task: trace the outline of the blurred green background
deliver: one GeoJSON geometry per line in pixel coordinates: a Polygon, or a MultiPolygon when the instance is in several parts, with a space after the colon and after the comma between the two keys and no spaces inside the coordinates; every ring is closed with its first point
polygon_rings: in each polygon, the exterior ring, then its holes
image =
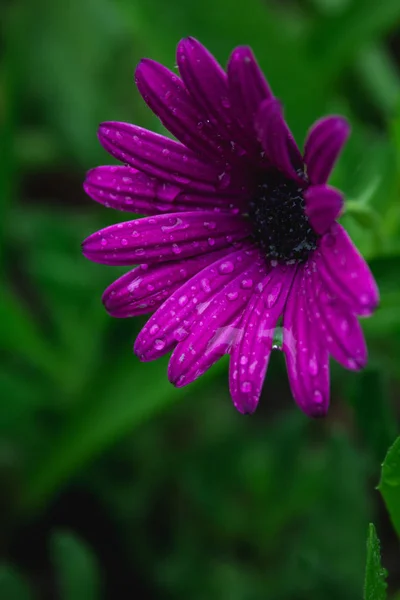
{"type": "Polygon", "coordinates": [[[384,565],[388,568],[390,599],[400,589],[399,546],[376,487],[384,454],[400,428],[400,0],[90,0],[2,0],[1,11],[0,64],[0,240],[3,282],[0,288],[0,553],[0,600],[180,599],[204,600],[354,600],[362,597],[367,523],[373,519],[381,537],[384,565]],[[331,181],[346,192],[349,210],[342,220],[368,260],[381,288],[382,302],[375,316],[363,322],[370,352],[369,367],[362,373],[349,373],[332,363],[332,407],[326,420],[313,422],[299,412],[290,396],[282,355],[273,355],[259,409],[251,418],[238,415],[229,400],[226,360],[187,389],[176,390],[166,381],[166,360],[140,365],[130,348],[145,319],[118,321],[107,316],[101,304],[102,290],[124,270],[89,263],[80,254],[80,241],[93,231],[127,217],[93,203],[81,190],[86,169],[111,162],[96,140],[97,125],[104,120],[127,120],[161,132],[161,126],[141,100],[133,82],[134,67],[142,56],[153,57],[173,69],[176,43],[188,34],[198,37],[224,64],[235,44],[251,44],[277,96],[281,97],[289,123],[300,144],[313,120],[333,111],[348,116],[354,132],[331,181]]]}

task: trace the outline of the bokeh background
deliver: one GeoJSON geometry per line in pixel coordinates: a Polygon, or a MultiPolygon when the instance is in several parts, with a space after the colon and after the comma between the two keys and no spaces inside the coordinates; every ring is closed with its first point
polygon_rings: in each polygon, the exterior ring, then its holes
{"type": "Polygon", "coordinates": [[[0,210],[2,277],[0,292],[1,363],[0,368],[0,599],[5,600],[189,599],[197,600],[354,600],[362,597],[367,523],[375,521],[383,545],[383,563],[389,569],[390,599],[400,590],[399,546],[376,488],[382,459],[399,430],[400,390],[400,0],[122,0],[4,0],[0,5],[0,210]],[[189,388],[176,390],[166,381],[166,360],[141,365],[132,352],[133,340],[146,319],[112,320],[101,306],[101,291],[124,270],[89,263],[80,255],[80,241],[96,229],[123,219],[121,215],[94,203],[82,192],[82,181],[88,168],[112,162],[97,142],[96,129],[102,120],[126,120],[162,132],[162,128],[139,97],[133,82],[134,65],[145,55],[175,67],[174,51],[179,38],[196,35],[224,64],[236,44],[251,44],[277,96],[281,97],[289,124],[300,144],[310,123],[327,113],[342,113],[352,121],[353,135],[330,182],[346,192],[349,210],[342,220],[368,260],[381,288],[382,302],[375,316],[363,322],[370,353],[369,367],[362,373],[349,373],[332,363],[332,407],[326,420],[313,422],[300,413],[290,397],[283,357],[274,352],[259,408],[253,417],[243,417],[233,409],[228,393],[226,359],[189,388]]]}

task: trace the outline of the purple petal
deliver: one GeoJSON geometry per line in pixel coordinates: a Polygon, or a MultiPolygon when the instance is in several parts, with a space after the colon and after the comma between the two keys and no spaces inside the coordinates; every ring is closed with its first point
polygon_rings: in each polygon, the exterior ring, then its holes
{"type": "Polygon", "coordinates": [[[320,329],[321,335],[328,351],[335,359],[346,368],[352,370],[358,370],[364,368],[367,362],[367,349],[362,329],[355,315],[349,312],[345,305],[341,303],[339,299],[326,291],[317,271],[306,269],[306,282],[307,296],[311,312],[314,316],[314,321],[320,329]]]}
{"type": "Polygon", "coordinates": [[[196,275],[190,279],[168,298],[165,302],[149,320],[137,337],[134,348],[135,352],[142,362],[156,359],[168,352],[180,341],[184,339],[189,333],[193,323],[218,292],[259,257],[258,250],[247,245],[238,251],[234,251],[206,267],[196,275]]]}
{"type": "Polygon", "coordinates": [[[245,201],[239,194],[205,191],[183,191],[180,187],[147,175],[127,166],[100,166],[88,172],[84,187],[87,194],[95,200],[106,206],[114,209],[148,215],[154,215],[169,212],[183,212],[208,209],[222,210],[238,213],[245,205],[245,201]]]}
{"type": "Polygon", "coordinates": [[[145,101],[154,113],[158,116],[165,127],[186,146],[203,157],[224,162],[224,140],[218,130],[208,121],[207,116],[197,105],[181,80],[177,75],[158,63],[149,59],[143,59],[136,68],[135,79],[138,89],[145,101]]]}
{"type": "Polygon", "coordinates": [[[250,47],[244,46],[235,49],[232,53],[228,63],[228,72],[229,94],[232,106],[232,110],[243,129],[255,135],[254,122],[259,109],[263,101],[272,98],[272,93],[258,64],[250,47]]]}
{"type": "Polygon", "coordinates": [[[229,143],[227,155],[234,154],[241,156],[245,153],[240,146],[241,131],[232,114],[229,96],[227,75],[209,51],[194,38],[189,37],[180,42],[177,49],[177,62],[184,84],[197,105],[211,123],[225,140],[235,140],[229,143]]]}
{"type": "Polygon", "coordinates": [[[174,201],[181,191],[179,187],[170,183],[162,182],[155,178],[151,177],[132,168],[124,166],[100,166],[88,172],[84,186],[85,192],[93,199],[108,207],[119,210],[151,215],[178,209],[174,201]]]}
{"type": "Polygon", "coordinates": [[[308,176],[311,182],[316,185],[326,183],[342,149],[348,138],[350,133],[350,126],[343,117],[333,116],[321,119],[313,125],[308,134],[305,145],[304,157],[304,161],[307,167],[308,176]]]}
{"type": "Polygon", "coordinates": [[[243,239],[250,233],[251,227],[250,222],[239,215],[234,215],[212,211],[199,211],[197,212],[175,213],[144,218],[117,224],[105,228],[89,236],[83,243],[83,253],[90,260],[104,264],[115,265],[131,265],[143,262],[160,262],[180,259],[219,249],[228,246],[232,243],[243,239]]]}
{"type": "Polygon", "coordinates": [[[327,232],[330,227],[339,216],[342,210],[343,204],[343,198],[341,193],[334,188],[323,185],[309,187],[304,193],[304,197],[306,205],[305,210],[311,225],[315,232],[321,235],[327,232]]]}
{"type": "Polygon", "coordinates": [[[178,288],[195,274],[224,256],[232,252],[231,247],[222,250],[171,263],[164,263],[160,265],[142,265],[127,273],[115,281],[105,290],[102,300],[107,310],[112,316],[120,318],[131,317],[154,311],[178,288]]]}
{"type": "Polygon", "coordinates": [[[98,134],[100,142],[109,153],[119,160],[151,176],[176,184],[184,185],[196,189],[209,189],[214,190],[219,184],[219,171],[213,167],[202,162],[190,151],[180,143],[132,124],[116,122],[107,122],[100,125],[98,134]]]}
{"type": "Polygon", "coordinates": [[[260,107],[255,122],[256,130],[260,141],[270,162],[287,177],[304,184],[304,176],[302,175],[303,163],[302,158],[295,141],[283,117],[281,106],[278,100],[274,99],[270,99],[263,102],[260,107]]]}
{"type": "Polygon", "coordinates": [[[212,297],[193,323],[188,337],[178,344],[171,357],[168,370],[168,378],[175,386],[180,387],[187,385],[199,377],[226,353],[230,350],[240,334],[238,326],[238,320],[252,295],[256,286],[265,276],[266,267],[264,258],[260,256],[258,260],[254,262],[245,270],[228,283],[221,291],[212,297]]]}
{"type": "Polygon", "coordinates": [[[353,312],[360,315],[368,316],[374,311],[379,302],[379,292],[373,276],[367,264],[354,245],[346,232],[340,224],[334,223],[329,232],[320,239],[319,247],[311,261],[313,268],[317,269],[328,291],[334,295],[353,312]]]}
{"type": "Polygon", "coordinates": [[[329,357],[324,341],[320,339],[319,331],[313,322],[313,316],[310,311],[306,294],[303,268],[299,268],[286,305],[283,320],[283,350],[285,354],[289,380],[293,396],[299,407],[308,415],[312,417],[320,417],[325,415],[328,409],[330,392],[329,387],[329,357]]]}
{"type": "Polygon", "coordinates": [[[230,391],[236,408],[241,412],[246,414],[254,412],[257,406],[261,392],[270,356],[275,328],[278,320],[282,313],[294,274],[294,269],[285,270],[277,265],[271,272],[264,281],[258,284],[256,292],[247,306],[239,324],[240,335],[231,352],[230,369],[230,391]]]}

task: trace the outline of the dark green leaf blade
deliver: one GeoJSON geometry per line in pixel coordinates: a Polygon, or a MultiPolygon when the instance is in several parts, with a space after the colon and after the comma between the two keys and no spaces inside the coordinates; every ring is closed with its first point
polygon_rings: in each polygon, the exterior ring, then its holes
{"type": "Polygon", "coordinates": [[[382,495],[391,518],[394,527],[398,535],[400,536],[400,438],[399,436],[389,450],[382,466],[381,479],[378,488],[382,495]]]}
{"type": "Polygon", "coordinates": [[[380,543],[374,526],[371,522],[369,526],[369,533],[367,543],[367,555],[365,579],[364,600],[385,600],[387,596],[386,591],[387,585],[385,580],[386,578],[386,570],[381,567],[380,543]]]}

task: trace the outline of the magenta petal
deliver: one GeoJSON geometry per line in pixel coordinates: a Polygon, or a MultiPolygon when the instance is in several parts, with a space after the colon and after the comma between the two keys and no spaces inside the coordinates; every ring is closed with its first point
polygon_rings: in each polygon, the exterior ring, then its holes
{"type": "Polygon", "coordinates": [[[352,370],[358,370],[364,368],[367,362],[367,349],[362,329],[355,315],[350,312],[340,301],[337,297],[333,296],[326,291],[317,271],[305,268],[307,296],[311,311],[314,317],[314,323],[319,327],[323,341],[329,353],[341,364],[346,368],[352,370]]]}
{"type": "Polygon", "coordinates": [[[243,155],[239,148],[241,131],[232,114],[229,96],[227,75],[209,51],[194,38],[189,37],[180,42],[177,49],[177,63],[184,83],[191,96],[210,122],[220,133],[223,138],[228,141],[228,155],[233,154],[243,155]],[[235,140],[234,144],[229,140],[235,140]]]}
{"type": "Polygon", "coordinates": [[[131,124],[116,122],[107,122],[100,125],[98,134],[100,142],[109,153],[119,160],[151,176],[176,184],[191,186],[195,189],[215,189],[219,182],[219,171],[213,167],[204,163],[183,145],[171,139],[131,124]]]}
{"type": "Polygon", "coordinates": [[[160,262],[180,259],[219,249],[228,246],[232,243],[244,239],[251,231],[250,222],[239,215],[234,215],[212,211],[193,212],[165,214],[116,224],[105,228],[89,236],[83,243],[83,253],[90,260],[104,264],[117,265],[131,265],[143,262],[160,262]]]}
{"type": "Polygon", "coordinates": [[[148,215],[154,215],[169,212],[184,212],[196,210],[212,209],[233,212],[238,212],[245,207],[245,202],[239,194],[211,191],[195,191],[187,190],[183,191],[180,187],[147,175],[127,166],[102,166],[89,171],[83,187],[89,196],[103,205],[114,209],[148,215]]]}
{"type": "Polygon", "coordinates": [[[304,161],[307,167],[307,173],[310,180],[314,185],[326,183],[342,149],[348,138],[350,133],[350,126],[343,117],[331,116],[317,121],[309,131],[305,144],[304,161]]]}
{"type": "Polygon", "coordinates": [[[170,183],[162,182],[156,179],[127,166],[100,166],[88,172],[84,185],[85,192],[96,201],[108,207],[122,211],[126,211],[149,215],[153,215],[177,209],[176,198],[182,190],[178,187],[170,183]]]}
{"type": "Polygon", "coordinates": [[[343,205],[343,198],[341,193],[334,188],[323,185],[309,187],[304,193],[305,205],[305,210],[311,225],[315,232],[320,235],[325,234],[341,213],[343,205]]]}
{"type": "Polygon", "coordinates": [[[373,276],[367,264],[354,245],[346,232],[341,225],[335,223],[331,228],[320,240],[319,247],[315,254],[315,266],[324,282],[328,291],[330,291],[353,312],[360,315],[368,316],[375,310],[379,301],[379,292],[373,276]]]}
{"type": "Polygon", "coordinates": [[[112,316],[120,318],[130,317],[154,311],[159,308],[169,296],[192,276],[224,256],[232,252],[231,247],[222,250],[171,263],[164,263],[160,265],[146,265],[140,266],[122,276],[114,282],[105,290],[102,300],[107,310],[112,316]]]}
{"type": "Polygon", "coordinates": [[[192,325],[191,331],[188,337],[178,344],[171,357],[168,370],[168,378],[175,386],[180,387],[187,385],[199,377],[227,352],[235,342],[240,332],[238,328],[238,320],[252,295],[256,286],[265,275],[265,260],[261,257],[232,280],[206,304],[192,325]]]}
{"type": "Polygon", "coordinates": [[[278,100],[274,99],[270,99],[263,102],[260,107],[255,121],[256,130],[260,141],[270,162],[274,166],[289,178],[304,183],[304,179],[302,175],[303,163],[302,158],[295,141],[283,117],[281,106],[278,100]]]}
{"type": "Polygon", "coordinates": [[[215,261],[191,278],[168,298],[165,302],[148,321],[136,339],[134,350],[141,361],[149,361],[160,357],[169,351],[189,334],[193,323],[209,304],[211,299],[234,278],[251,264],[259,255],[257,250],[248,245],[238,251],[233,251],[228,255],[215,261]]]}
{"type": "Polygon", "coordinates": [[[236,48],[232,53],[228,65],[228,72],[229,94],[232,106],[232,110],[241,126],[251,134],[255,133],[254,126],[254,122],[261,104],[265,100],[272,99],[272,93],[260,68],[255,58],[251,48],[244,46],[236,48]]]}
{"type": "Polygon", "coordinates": [[[209,158],[223,160],[224,148],[220,145],[223,140],[219,131],[209,122],[206,114],[199,108],[178,76],[160,64],[150,59],[143,59],[136,68],[135,79],[138,89],[147,104],[171,133],[186,146],[202,156],[209,158]]]}
{"type": "Polygon", "coordinates": [[[292,269],[285,271],[277,265],[270,273],[264,281],[259,283],[254,294],[246,308],[239,324],[240,335],[231,352],[230,369],[230,391],[235,407],[241,412],[246,414],[254,412],[258,403],[269,361],[276,324],[282,313],[295,271],[292,269]]]}
{"type": "Polygon", "coordinates": [[[320,417],[326,415],[329,405],[330,388],[329,383],[329,357],[326,347],[314,322],[314,318],[310,311],[306,293],[303,269],[299,268],[286,305],[283,318],[283,350],[285,355],[290,385],[294,399],[300,408],[308,415],[312,417],[320,417]]]}

